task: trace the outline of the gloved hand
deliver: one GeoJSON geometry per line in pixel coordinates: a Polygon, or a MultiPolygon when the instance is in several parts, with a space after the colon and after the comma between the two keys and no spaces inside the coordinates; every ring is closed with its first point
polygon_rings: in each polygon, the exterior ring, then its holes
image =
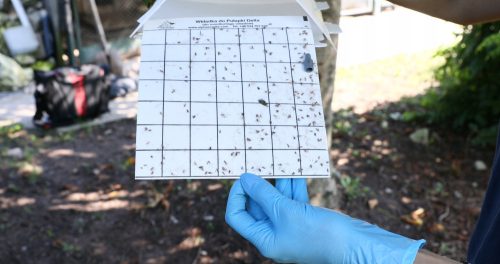
{"type": "Polygon", "coordinates": [[[425,242],[424,240],[415,241],[390,232],[335,211],[309,205],[305,180],[277,180],[277,189],[265,180],[252,174],[243,174],[241,179],[235,182],[229,195],[226,212],[226,221],[231,227],[257,247],[261,254],[277,262],[288,263],[413,263],[418,252],[425,242]]]}

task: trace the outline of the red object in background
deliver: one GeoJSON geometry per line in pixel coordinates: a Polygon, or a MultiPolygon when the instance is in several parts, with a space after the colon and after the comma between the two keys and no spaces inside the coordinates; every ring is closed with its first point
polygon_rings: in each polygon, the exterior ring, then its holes
{"type": "Polygon", "coordinates": [[[76,74],[69,74],[68,79],[72,84],[75,90],[75,97],[74,99],[77,116],[82,117],[86,116],[87,108],[87,101],[85,89],[84,84],[84,76],[76,74]]]}

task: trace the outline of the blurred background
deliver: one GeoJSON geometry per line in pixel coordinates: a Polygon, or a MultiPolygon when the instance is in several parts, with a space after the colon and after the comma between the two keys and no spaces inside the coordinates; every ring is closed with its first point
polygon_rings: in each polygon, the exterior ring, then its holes
{"type": "MultiPolygon", "coordinates": [[[[225,203],[232,181],[134,182],[135,123],[140,47],[140,40],[128,38],[138,19],[155,1],[125,0],[96,0],[97,20],[90,0],[21,1],[32,29],[29,34],[3,34],[22,25],[22,14],[12,5],[15,1],[0,0],[0,259],[5,263],[269,263],[247,242],[230,229],[224,222],[225,203]],[[33,94],[38,88],[33,72],[48,72],[65,67],[77,67],[84,64],[105,65],[110,111],[97,118],[50,130],[35,128],[32,121],[36,106],[33,94]],[[16,50],[25,43],[27,50],[16,50]]],[[[334,22],[339,18],[343,33],[335,40],[336,46],[327,51],[329,60],[323,62],[323,87],[327,92],[325,108],[331,133],[331,160],[336,169],[329,184],[327,190],[317,188],[318,183],[312,182],[310,188],[314,203],[331,207],[403,235],[428,240],[427,249],[459,261],[465,259],[468,242],[479,214],[493,156],[500,110],[500,85],[496,71],[500,65],[500,22],[465,27],[443,21],[377,0],[328,1],[332,8],[324,11],[325,17],[334,22]]]]}

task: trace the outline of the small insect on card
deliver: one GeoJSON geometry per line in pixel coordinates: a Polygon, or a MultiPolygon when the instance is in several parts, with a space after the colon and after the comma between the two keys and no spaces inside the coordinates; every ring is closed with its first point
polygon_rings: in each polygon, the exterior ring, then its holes
{"type": "Polygon", "coordinates": [[[145,25],[142,40],[142,54],[137,125],[136,180],[186,179],[217,179],[236,178],[247,171],[267,178],[324,178],[330,176],[328,150],[316,58],[314,38],[307,17],[234,17],[230,18],[191,18],[150,21],[145,25]]]}

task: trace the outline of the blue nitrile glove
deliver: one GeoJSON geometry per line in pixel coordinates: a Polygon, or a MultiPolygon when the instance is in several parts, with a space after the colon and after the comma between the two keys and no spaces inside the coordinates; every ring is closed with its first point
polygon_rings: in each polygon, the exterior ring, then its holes
{"type": "Polygon", "coordinates": [[[425,242],[424,240],[415,241],[387,231],[375,226],[332,210],[312,206],[307,203],[307,192],[305,180],[277,180],[277,189],[265,180],[252,174],[243,174],[241,179],[235,182],[229,195],[226,212],[226,220],[229,225],[250,242],[266,257],[270,258],[277,262],[288,263],[413,263],[418,252],[425,242]]]}

